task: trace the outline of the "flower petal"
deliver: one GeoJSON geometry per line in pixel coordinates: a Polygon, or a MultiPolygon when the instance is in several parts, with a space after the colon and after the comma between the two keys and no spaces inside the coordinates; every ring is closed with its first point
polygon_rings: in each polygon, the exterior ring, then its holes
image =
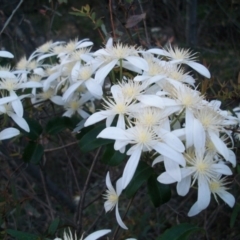
{"type": "Polygon", "coordinates": [[[86,240],[95,240],[111,232],[111,230],[109,229],[105,229],[107,230],[99,230],[93,233],[92,233],[85,238],[83,239],[86,240]]]}
{"type": "Polygon", "coordinates": [[[120,226],[121,228],[122,226],[122,228],[127,230],[128,228],[127,227],[123,222],[120,216],[118,206],[118,202],[115,209],[115,212],[117,221],[120,226]]]}
{"type": "Polygon", "coordinates": [[[209,71],[206,67],[201,64],[191,61],[186,61],[188,62],[183,62],[195,70],[202,75],[207,78],[210,78],[211,76],[210,72],[209,71]]]}

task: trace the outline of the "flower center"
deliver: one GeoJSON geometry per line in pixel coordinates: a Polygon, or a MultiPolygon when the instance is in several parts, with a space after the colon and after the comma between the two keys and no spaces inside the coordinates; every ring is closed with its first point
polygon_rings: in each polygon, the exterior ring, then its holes
{"type": "Polygon", "coordinates": [[[126,111],[126,107],[123,103],[119,103],[115,105],[114,110],[115,110],[117,114],[124,114],[126,111]]]}

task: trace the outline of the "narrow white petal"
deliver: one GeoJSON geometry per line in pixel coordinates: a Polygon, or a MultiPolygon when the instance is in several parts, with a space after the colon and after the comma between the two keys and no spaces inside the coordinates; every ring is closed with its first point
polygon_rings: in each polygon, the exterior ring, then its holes
{"type": "Polygon", "coordinates": [[[133,80],[136,81],[143,81],[150,78],[148,77],[150,76],[141,75],[136,76],[133,80]]]}
{"type": "Polygon", "coordinates": [[[163,49],[153,48],[154,49],[150,49],[145,52],[148,52],[159,55],[164,56],[170,57],[170,55],[167,51],[163,49]]]}
{"type": "Polygon", "coordinates": [[[19,97],[15,96],[7,96],[9,97],[4,97],[0,98],[0,105],[2,105],[10,102],[17,99],[19,97]]]}
{"type": "Polygon", "coordinates": [[[228,166],[223,163],[215,163],[217,164],[212,164],[212,169],[216,171],[218,173],[226,175],[232,175],[232,171],[231,170],[228,166]]]}
{"type": "Polygon", "coordinates": [[[122,226],[122,228],[127,230],[128,228],[127,227],[123,222],[120,216],[118,206],[118,202],[115,209],[115,212],[117,221],[120,226],[121,228],[122,226]]]}
{"type": "Polygon", "coordinates": [[[176,181],[173,177],[172,179],[172,175],[171,177],[167,172],[162,172],[164,173],[160,174],[160,177],[159,175],[157,179],[160,183],[167,184],[175,183],[176,181]]]}
{"type": "Polygon", "coordinates": [[[125,58],[125,59],[135,66],[145,71],[148,71],[149,67],[148,68],[148,64],[146,60],[140,57],[134,56],[129,56],[125,58]]]}
{"type": "Polygon", "coordinates": [[[39,88],[43,86],[41,82],[28,81],[30,82],[23,83],[19,86],[19,90],[21,88],[39,88]]]}
{"type": "Polygon", "coordinates": [[[116,183],[116,192],[118,196],[120,196],[122,192],[123,188],[122,190],[122,178],[119,178],[116,183]]]}
{"type": "Polygon", "coordinates": [[[179,152],[183,152],[185,149],[184,145],[183,144],[175,135],[170,132],[163,129],[159,129],[157,132],[157,133],[162,140],[169,146],[171,147],[175,150],[179,152]]]}
{"type": "Polygon", "coordinates": [[[161,155],[159,156],[155,159],[154,160],[152,163],[152,167],[153,166],[156,164],[164,161],[164,157],[161,155]]]}
{"type": "Polygon", "coordinates": [[[211,76],[210,72],[209,71],[206,67],[201,64],[191,61],[187,61],[189,62],[185,62],[186,64],[195,70],[199,73],[207,78],[210,78],[211,76]]]}
{"type": "MultiPolygon", "coordinates": [[[[23,107],[21,101],[18,99],[15,100],[11,102],[12,106],[12,107],[15,112],[19,117],[23,117],[23,107]]],[[[13,94],[12,92],[11,94],[13,94]]]]}
{"type": "Polygon", "coordinates": [[[107,128],[106,128],[100,132],[100,134],[96,137],[99,138],[104,138],[118,140],[116,139],[123,140],[127,140],[129,139],[127,135],[126,131],[123,130],[119,128],[113,127],[109,127],[107,128]]]}
{"type": "Polygon", "coordinates": [[[193,138],[194,134],[193,128],[194,126],[194,117],[192,112],[187,109],[186,110],[185,123],[186,139],[186,148],[188,148],[192,146],[193,146],[194,142],[193,138]]]}
{"type": "Polygon", "coordinates": [[[164,156],[165,156],[173,160],[184,167],[186,164],[186,162],[182,154],[176,151],[167,145],[167,144],[159,142],[158,143],[152,146],[152,148],[156,150],[156,151],[164,156]]]}
{"type": "Polygon", "coordinates": [[[54,96],[50,98],[51,101],[56,104],[61,106],[64,105],[65,102],[63,100],[61,96],[54,96]]]}
{"type": "Polygon", "coordinates": [[[1,52],[0,50],[0,57],[11,58],[15,57],[14,56],[13,54],[7,51],[2,50],[1,52]]]}
{"type": "Polygon", "coordinates": [[[197,202],[195,203],[194,204],[191,208],[188,213],[188,216],[191,217],[196,215],[201,212],[201,209],[198,208],[198,203],[197,202]]]}
{"type": "Polygon", "coordinates": [[[228,149],[229,153],[229,158],[227,159],[226,160],[232,163],[233,167],[236,167],[236,156],[234,152],[232,150],[228,149]]]}
{"type": "Polygon", "coordinates": [[[95,98],[100,99],[102,97],[103,93],[101,85],[93,79],[89,79],[89,80],[85,82],[85,84],[88,90],[95,98]]]}
{"type": "Polygon", "coordinates": [[[49,54],[44,54],[40,56],[37,60],[37,62],[38,62],[49,57],[56,55],[56,53],[47,53],[49,54]]]}
{"type": "Polygon", "coordinates": [[[181,181],[177,183],[177,193],[181,196],[185,196],[189,191],[191,184],[191,176],[188,176],[184,178],[183,177],[181,181]]]}
{"type": "Polygon", "coordinates": [[[206,137],[205,131],[202,125],[198,119],[194,119],[193,125],[193,138],[196,154],[197,156],[199,151],[200,152],[204,151],[205,147],[206,137]]]}
{"type": "Polygon", "coordinates": [[[113,60],[109,63],[102,67],[101,67],[96,71],[95,78],[98,82],[102,82],[108,74],[114,67],[116,64],[118,60],[119,59],[115,59],[113,60]]]}
{"type": "Polygon", "coordinates": [[[61,98],[65,101],[72,95],[77,88],[81,85],[83,81],[79,81],[75,83],[70,86],[63,95],[63,98],[61,98]]]}
{"type": "Polygon", "coordinates": [[[11,113],[9,115],[17,125],[23,129],[27,132],[30,132],[30,129],[25,119],[21,117],[20,118],[17,114],[11,113]]]}
{"type": "Polygon", "coordinates": [[[128,185],[132,179],[135,173],[141,154],[141,149],[140,147],[136,149],[135,150],[132,154],[128,160],[123,172],[122,179],[122,188],[125,189],[128,185]]]}
{"type": "Polygon", "coordinates": [[[52,82],[56,80],[61,74],[61,73],[59,70],[58,72],[51,74],[43,83],[43,90],[46,91],[48,90],[52,82]]]}
{"type": "Polygon", "coordinates": [[[17,77],[12,73],[8,71],[1,70],[0,73],[0,78],[6,78],[17,79],[17,77]]]}
{"type": "Polygon", "coordinates": [[[109,229],[105,229],[107,230],[99,230],[93,233],[92,233],[85,238],[83,239],[86,240],[95,240],[111,232],[111,230],[109,229]]]}
{"type": "Polygon", "coordinates": [[[112,114],[112,112],[107,110],[105,111],[96,112],[90,116],[87,120],[84,125],[86,127],[101,121],[104,119],[105,119],[112,114]]]}
{"type": "Polygon", "coordinates": [[[166,157],[164,157],[164,164],[166,171],[170,176],[178,182],[181,180],[181,173],[180,169],[179,164],[174,161],[173,160],[166,157]]]}
{"type": "Polygon", "coordinates": [[[163,99],[161,97],[153,95],[140,95],[135,98],[144,104],[148,106],[151,106],[159,108],[163,108],[165,107],[163,99]]]}
{"type": "Polygon", "coordinates": [[[205,209],[209,205],[211,197],[211,192],[209,188],[209,184],[208,184],[207,180],[201,177],[199,177],[198,180],[198,201],[197,199],[198,208],[201,210],[205,209]]]}
{"type": "Polygon", "coordinates": [[[7,128],[1,131],[0,134],[0,140],[3,140],[11,138],[16,136],[20,134],[20,131],[19,130],[15,128],[10,127],[8,128],[7,128]]]}
{"type": "Polygon", "coordinates": [[[113,97],[115,101],[120,100],[124,99],[123,98],[122,90],[120,86],[118,85],[113,85],[111,88],[111,92],[113,97]]]}
{"type": "Polygon", "coordinates": [[[110,178],[110,174],[111,173],[107,172],[106,179],[106,185],[109,190],[114,193],[115,193],[115,190],[112,185],[110,178]]]}
{"type": "Polygon", "coordinates": [[[226,191],[222,191],[217,193],[222,200],[226,202],[230,207],[233,207],[235,203],[235,199],[233,195],[226,191]]]}

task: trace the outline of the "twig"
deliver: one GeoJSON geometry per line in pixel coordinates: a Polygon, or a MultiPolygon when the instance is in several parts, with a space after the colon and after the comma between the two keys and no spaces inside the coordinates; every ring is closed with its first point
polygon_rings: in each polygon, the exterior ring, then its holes
{"type": "Polygon", "coordinates": [[[20,0],[19,4],[17,6],[12,12],[12,13],[5,23],[0,33],[0,35],[1,35],[11,20],[15,13],[21,5],[22,4],[24,0],[20,0]]]}
{"type": "Polygon", "coordinates": [[[109,0],[109,6],[110,18],[111,24],[113,35],[114,40],[116,40],[116,36],[114,26],[113,18],[112,5],[112,0],[109,0]]]}
{"type": "Polygon", "coordinates": [[[54,215],[52,209],[51,203],[48,192],[46,186],[46,184],[45,177],[41,168],[40,167],[40,172],[42,183],[43,188],[45,193],[46,199],[49,207],[50,217],[51,215],[51,220],[55,219],[54,218],[54,215]]]}
{"type": "Polygon", "coordinates": [[[86,181],[84,185],[84,187],[81,194],[79,204],[78,202],[77,213],[75,218],[75,222],[77,227],[77,234],[79,235],[82,229],[82,216],[84,203],[86,194],[90,179],[91,176],[96,163],[100,152],[101,151],[101,147],[100,147],[97,152],[94,159],[93,160],[92,164],[87,177],[86,181]]]}
{"type": "MultiPolygon", "coordinates": [[[[144,17],[143,21],[144,27],[146,38],[147,46],[150,47],[150,42],[147,29],[146,19],[144,17]]],[[[138,1],[141,11],[142,15],[144,13],[143,8],[141,2],[141,0],[138,0],[138,1]]]]}
{"type": "Polygon", "coordinates": [[[58,150],[60,150],[69,146],[74,145],[78,143],[78,141],[71,143],[58,147],[49,149],[45,149],[44,152],[50,152],[58,150]]]}
{"type": "MultiPolygon", "coordinates": [[[[65,154],[68,160],[71,170],[72,171],[74,180],[78,190],[79,195],[80,193],[80,189],[76,175],[76,173],[74,169],[70,158],[69,157],[68,153],[65,146],[67,145],[63,146],[65,154]]],[[[61,142],[63,145],[63,141],[61,137],[59,136],[61,142]]],[[[75,143],[77,143],[76,141],[75,143]]]]}

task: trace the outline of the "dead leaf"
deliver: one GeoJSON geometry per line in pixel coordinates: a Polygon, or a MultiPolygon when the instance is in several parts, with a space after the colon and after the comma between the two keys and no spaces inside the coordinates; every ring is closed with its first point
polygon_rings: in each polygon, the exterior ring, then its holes
{"type": "Polygon", "coordinates": [[[125,26],[127,28],[131,28],[137,25],[141,20],[145,19],[146,15],[146,13],[142,13],[144,14],[137,15],[133,15],[128,18],[125,26]]]}

